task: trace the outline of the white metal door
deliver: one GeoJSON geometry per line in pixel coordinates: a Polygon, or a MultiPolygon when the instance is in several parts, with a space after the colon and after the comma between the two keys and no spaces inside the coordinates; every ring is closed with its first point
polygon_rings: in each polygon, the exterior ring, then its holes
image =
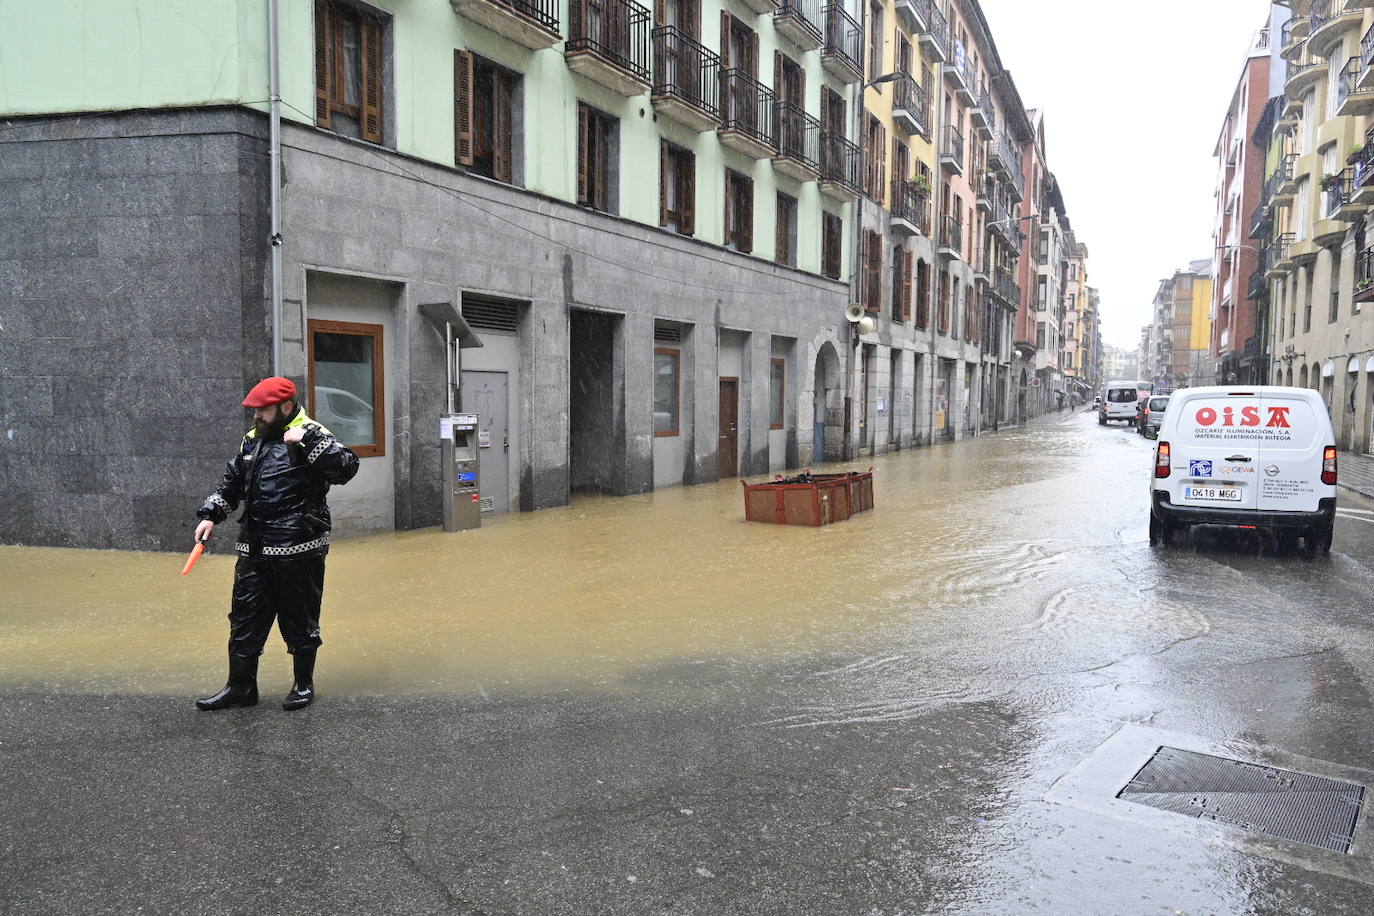
{"type": "Polygon", "coordinates": [[[484,512],[504,512],[509,510],[509,489],[508,378],[504,371],[462,371],[462,400],[463,410],[477,413],[479,425],[480,485],[482,508],[484,512]]]}

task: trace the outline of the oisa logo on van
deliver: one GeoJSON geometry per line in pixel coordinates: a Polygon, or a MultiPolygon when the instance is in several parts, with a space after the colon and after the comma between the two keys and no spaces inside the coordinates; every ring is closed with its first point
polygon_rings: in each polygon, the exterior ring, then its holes
{"type": "MultiPolygon", "coordinates": [[[[1195,421],[1198,426],[1207,427],[1218,425],[1219,419],[1221,427],[1249,427],[1253,428],[1262,426],[1260,408],[1256,406],[1246,406],[1241,408],[1239,412],[1240,423],[1236,422],[1235,408],[1227,406],[1219,414],[1213,407],[1202,407],[1195,412],[1195,421]]],[[[1270,406],[1264,428],[1290,428],[1288,417],[1291,407],[1284,406],[1270,406]]]]}

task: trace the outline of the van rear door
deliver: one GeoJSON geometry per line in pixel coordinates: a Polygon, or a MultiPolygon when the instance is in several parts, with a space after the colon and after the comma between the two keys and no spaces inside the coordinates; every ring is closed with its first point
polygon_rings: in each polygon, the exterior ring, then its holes
{"type": "Polygon", "coordinates": [[[1320,497],[1329,495],[1334,488],[1321,484],[1321,470],[1324,447],[1333,443],[1324,406],[1318,403],[1315,396],[1303,391],[1280,391],[1265,391],[1262,401],[1264,422],[1261,429],[1258,477],[1260,495],[1258,507],[1262,510],[1308,512],[1318,511],[1320,497]]]}
{"type": "Polygon", "coordinates": [[[1240,396],[1212,393],[1191,394],[1185,391],[1173,393],[1166,415],[1173,421],[1170,499],[1175,505],[1254,510],[1258,505],[1258,467],[1260,460],[1259,440],[1256,431],[1261,416],[1259,399],[1252,395],[1240,396]]]}

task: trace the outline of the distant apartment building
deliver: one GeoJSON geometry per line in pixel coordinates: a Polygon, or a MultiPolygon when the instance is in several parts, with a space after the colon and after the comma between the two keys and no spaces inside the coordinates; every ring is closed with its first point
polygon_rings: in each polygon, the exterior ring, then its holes
{"type": "Polygon", "coordinates": [[[1154,300],[1155,320],[1143,343],[1149,355],[1149,380],[1164,388],[1193,387],[1212,383],[1215,379],[1215,364],[1210,360],[1211,324],[1210,316],[1213,296],[1212,259],[1191,261],[1188,267],[1177,271],[1170,277],[1160,281],[1154,300]]]}

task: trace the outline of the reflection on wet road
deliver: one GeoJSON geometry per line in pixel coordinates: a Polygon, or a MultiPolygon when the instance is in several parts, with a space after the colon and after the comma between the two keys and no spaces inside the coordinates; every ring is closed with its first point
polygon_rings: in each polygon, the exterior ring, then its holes
{"type": "MultiPolygon", "coordinates": [[[[1344,493],[1331,557],[1309,561],[1239,537],[1201,533],[1183,547],[1148,547],[1146,478],[1153,444],[1085,415],[877,460],[876,511],[819,530],[744,523],[738,480],[623,499],[580,499],[568,508],[503,518],[458,536],[432,530],[343,540],[331,552],[319,677],[322,700],[305,727],[262,709],[190,718],[180,708],[219,679],[232,557],[210,555],[184,580],[178,556],[1,548],[0,683],[15,698],[4,722],[35,766],[53,752],[40,720],[16,718],[95,695],[155,740],[191,743],[171,756],[190,761],[223,728],[236,735],[211,755],[241,756],[264,744],[289,767],[304,764],[297,729],[349,763],[314,777],[368,795],[416,841],[405,850],[435,911],[508,913],[1368,912],[1369,886],[1222,842],[1202,843],[1046,802],[1053,783],[1128,722],[1270,748],[1350,767],[1374,769],[1369,604],[1374,508],[1344,493]],[[474,785],[478,796],[460,804],[454,793],[474,785]]],[[[281,644],[268,643],[263,683],[287,681],[281,644]]],[[[39,798],[54,788],[32,774],[19,780],[39,798]]],[[[100,718],[69,725],[74,734],[100,735],[100,718]]],[[[340,815],[369,836],[372,814],[340,815]]],[[[383,852],[363,842],[362,859],[381,868],[383,852]]]]}

